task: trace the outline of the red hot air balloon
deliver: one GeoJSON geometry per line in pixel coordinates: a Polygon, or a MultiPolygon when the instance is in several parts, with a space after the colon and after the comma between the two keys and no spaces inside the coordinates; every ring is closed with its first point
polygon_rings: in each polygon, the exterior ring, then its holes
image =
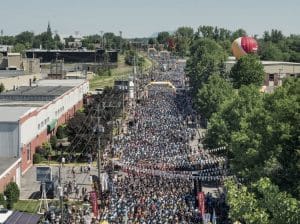
{"type": "Polygon", "coordinates": [[[256,53],[258,49],[258,44],[256,40],[254,38],[250,37],[240,37],[236,39],[235,39],[232,44],[232,51],[234,56],[238,59],[243,56],[249,53],[256,53]]]}

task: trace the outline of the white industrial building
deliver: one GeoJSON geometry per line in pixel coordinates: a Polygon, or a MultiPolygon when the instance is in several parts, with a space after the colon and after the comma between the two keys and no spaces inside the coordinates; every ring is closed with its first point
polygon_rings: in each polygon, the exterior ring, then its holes
{"type": "Polygon", "coordinates": [[[0,161],[11,161],[0,165],[0,193],[7,183],[11,181],[19,182],[20,176],[32,166],[32,159],[37,147],[42,145],[42,143],[47,141],[54,132],[57,126],[64,123],[77,112],[76,111],[82,107],[84,94],[88,92],[89,88],[89,84],[87,80],[78,79],[76,80],[42,80],[35,86],[21,87],[15,91],[11,91],[0,94],[0,161]]]}

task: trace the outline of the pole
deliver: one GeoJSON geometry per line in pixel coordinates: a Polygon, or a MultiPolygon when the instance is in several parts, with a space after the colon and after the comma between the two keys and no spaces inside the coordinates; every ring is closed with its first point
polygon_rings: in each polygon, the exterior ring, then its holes
{"type": "Polygon", "coordinates": [[[59,188],[58,186],[59,192],[60,203],[61,215],[61,222],[62,224],[64,219],[63,204],[63,192],[62,181],[61,168],[62,170],[63,155],[62,144],[60,144],[61,156],[61,163],[59,167],[59,180],[58,178],[59,184],[59,188]]]}
{"type": "Polygon", "coordinates": [[[101,148],[100,135],[100,103],[98,103],[97,112],[97,125],[98,125],[97,129],[98,131],[96,132],[98,136],[97,137],[98,154],[97,162],[98,174],[98,190],[99,196],[98,196],[100,199],[100,195],[101,179],[100,181],[101,175],[101,157],[100,152],[101,154],[100,146],[101,148]]]}

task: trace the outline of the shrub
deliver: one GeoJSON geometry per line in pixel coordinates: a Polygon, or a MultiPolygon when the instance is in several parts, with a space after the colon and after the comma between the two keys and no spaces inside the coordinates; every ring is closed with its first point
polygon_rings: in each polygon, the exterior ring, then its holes
{"type": "Polygon", "coordinates": [[[39,153],[35,153],[33,156],[33,164],[37,164],[41,162],[42,161],[42,157],[39,153]]]}
{"type": "Polygon", "coordinates": [[[55,149],[57,144],[57,137],[54,135],[50,137],[50,142],[52,149],[55,149]]]}
{"type": "Polygon", "coordinates": [[[3,194],[1,192],[0,194],[0,205],[2,205],[5,209],[6,207],[6,201],[3,194]]]}
{"type": "Polygon", "coordinates": [[[60,125],[57,129],[56,135],[57,139],[63,139],[65,136],[65,132],[64,127],[60,125]]]}
{"type": "Polygon", "coordinates": [[[7,207],[8,209],[12,209],[13,208],[13,204],[19,200],[20,195],[20,191],[16,183],[14,182],[10,182],[6,187],[5,192],[4,190],[4,194],[7,198],[7,207]]]}
{"type": "Polygon", "coordinates": [[[42,157],[47,157],[48,156],[48,152],[47,149],[42,146],[43,147],[37,147],[36,149],[36,153],[40,155],[42,157]]]}

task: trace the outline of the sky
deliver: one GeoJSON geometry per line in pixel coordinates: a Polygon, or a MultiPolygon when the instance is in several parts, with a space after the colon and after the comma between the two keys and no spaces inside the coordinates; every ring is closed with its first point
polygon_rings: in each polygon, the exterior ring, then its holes
{"type": "Polygon", "coordinates": [[[294,34],[300,34],[300,15],[299,11],[300,7],[300,0],[250,0],[246,1],[240,0],[128,0],[0,0],[1,5],[0,22],[0,30],[2,29],[5,35],[14,35],[26,30],[38,33],[45,31],[49,20],[51,25],[52,31],[56,31],[62,36],[75,35],[75,31],[79,31],[80,36],[91,34],[100,34],[100,31],[118,33],[122,31],[124,37],[148,37],[155,33],[162,31],[173,31],[182,26],[189,26],[195,29],[201,25],[210,25],[235,30],[239,28],[245,29],[249,35],[257,34],[261,36],[265,30],[277,29],[282,30],[285,35],[294,34]]]}

